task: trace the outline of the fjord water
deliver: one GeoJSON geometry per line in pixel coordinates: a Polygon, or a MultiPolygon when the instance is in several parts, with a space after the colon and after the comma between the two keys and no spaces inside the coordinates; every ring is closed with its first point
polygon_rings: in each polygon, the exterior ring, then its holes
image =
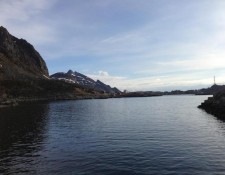
{"type": "Polygon", "coordinates": [[[124,175],[141,174],[225,174],[225,123],[197,108],[197,106],[207,98],[207,96],[163,96],[161,97],[109,99],[97,100],[63,101],[46,103],[23,105],[15,107],[5,108],[0,109],[0,174],[86,174],[120,174],[124,175]]]}

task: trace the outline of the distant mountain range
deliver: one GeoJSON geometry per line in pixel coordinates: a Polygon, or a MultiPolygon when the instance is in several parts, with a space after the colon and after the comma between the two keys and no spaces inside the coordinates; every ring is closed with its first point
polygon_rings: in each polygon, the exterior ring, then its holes
{"type": "Polygon", "coordinates": [[[80,73],[75,71],[69,70],[67,73],[61,72],[56,73],[50,76],[53,79],[61,80],[67,82],[80,85],[86,87],[91,88],[95,90],[100,91],[107,93],[118,94],[116,93],[121,93],[121,91],[115,87],[113,88],[108,85],[105,84],[99,80],[95,81],[89,77],[86,76],[80,73]]]}

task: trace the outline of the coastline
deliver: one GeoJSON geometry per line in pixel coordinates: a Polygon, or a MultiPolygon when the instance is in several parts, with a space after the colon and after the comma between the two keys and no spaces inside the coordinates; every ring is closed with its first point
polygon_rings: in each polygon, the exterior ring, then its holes
{"type": "Polygon", "coordinates": [[[119,98],[124,98],[141,97],[152,97],[163,96],[161,95],[155,95],[157,94],[151,95],[147,95],[149,96],[144,95],[140,95],[134,94],[136,95],[130,94],[132,95],[126,94],[101,94],[91,95],[77,96],[73,94],[68,94],[66,95],[59,95],[44,97],[33,97],[29,98],[29,97],[10,98],[0,101],[0,108],[7,107],[16,106],[24,103],[35,102],[41,102],[52,101],[71,100],[77,100],[96,99],[100,99],[119,98]]]}
{"type": "Polygon", "coordinates": [[[7,99],[5,100],[0,102],[0,108],[15,106],[25,103],[27,103],[32,102],[30,103],[37,102],[41,102],[52,101],[69,100],[77,100],[94,99],[103,99],[112,98],[108,96],[78,96],[76,97],[53,97],[49,98],[51,97],[43,98],[45,97],[29,98],[23,98],[7,99]]]}

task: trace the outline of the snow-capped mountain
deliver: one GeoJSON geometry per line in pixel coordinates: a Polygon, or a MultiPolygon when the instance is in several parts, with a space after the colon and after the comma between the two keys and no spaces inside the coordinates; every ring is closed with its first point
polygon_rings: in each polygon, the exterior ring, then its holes
{"type": "Polygon", "coordinates": [[[66,73],[62,72],[56,73],[50,76],[51,78],[65,81],[71,83],[78,84],[82,86],[89,87],[87,88],[92,88],[99,91],[103,91],[107,93],[120,93],[121,91],[114,87],[115,88],[112,88],[108,85],[107,85],[100,81],[99,80],[95,81],[92,79],[80,73],[75,71],[70,70],[66,73]]]}

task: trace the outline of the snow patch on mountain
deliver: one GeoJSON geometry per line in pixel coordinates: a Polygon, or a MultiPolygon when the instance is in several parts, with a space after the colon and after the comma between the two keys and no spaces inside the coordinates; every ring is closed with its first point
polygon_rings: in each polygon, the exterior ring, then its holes
{"type": "Polygon", "coordinates": [[[112,88],[108,85],[107,85],[102,82],[98,80],[96,81],[80,73],[75,71],[70,70],[66,73],[62,72],[56,73],[50,76],[52,79],[56,79],[71,83],[77,84],[90,88],[100,91],[102,91],[106,93],[111,93],[115,94],[116,93],[120,93],[121,91],[114,87],[115,88],[112,88]]]}

